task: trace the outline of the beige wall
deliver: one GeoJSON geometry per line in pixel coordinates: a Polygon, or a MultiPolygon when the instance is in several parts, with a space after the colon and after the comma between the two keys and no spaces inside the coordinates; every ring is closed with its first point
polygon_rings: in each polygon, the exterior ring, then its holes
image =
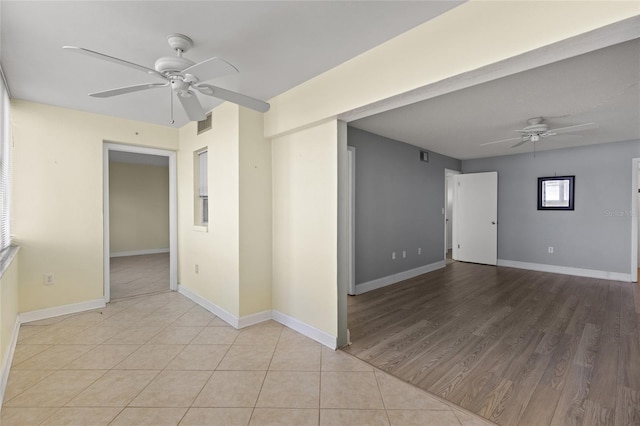
{"type": "Polygon", "coordinates": [[[0,279],[0,373],[4,371],[5,365],[1,364],[5,359],[13,334],[14,327],[17,320],[18,312],[18,256],[16,256],[5,271],[0,279]]]}
{"type": "Polygon", "coordinates": [[[277,138],[272,140],[273,233],[273,309],[321,330],[333,336],[337,336],[337,192],[338,127],[336,119],[277,138]]]}
{"type": "Polygon", "coordinates": [[[178,149],[178,131],[170,128],[22,101],[12,100],[13,164],[13,230],[15,242],[21,246],[19,270],[19,311],[23,312],[103,298],[103,178],[103,141],[109,141],[172,150],[178,149]],[[43,286],[44,273],[55,273],[57,284],[50,286],[43,286]]]}
{"type": "Polygon", "coordinates": [[[261,114],[227,103],[212,110],[213,129],[197,136],[195,123],[191,123],[180,130],[180,149],[178,153],[179,233],[179,284],[224,309],[236,317],[246,316],[271,309],[271,159],[270,144],[263,136],[263,120],[261,114]],[[209,223],[207,227],[194,226],[194,152],[208,147],[209,223]],[[196,263],[200,272],[194,272],[196,263]]]}
{"type": "Polygon", "coordinates": [[[224,309],[235,316],[239,315],[239,141],[239,107],[226,103],[212,110],[212,129],[200,135],[196,135],[196,123],[190,123],[180,129],[180,148],[177,158],[178,179],[179,257],[179,284],[224,309]],[[209,223],[204,233],[202,227],[194,227],[194,152],[208,146],[208,177],[209,223]],[[195,264],[199,265],[199,273],[195,273],[195,264]]]}
{"type": "Polygon", "coordinates": [[[271,163],[271,142],[264,138],[263,115],[248,109],[240,108],[240,212],[240,317],[272,309],[272,207],[271,178],[272,174],[271,163]]]}
{"type": "Polygon", "coordinates": [[[169,251],[169,167],[138,164],[110,162],[109,167],[109,189],[110,249],[111,253],[165,249],[169,251]]]}

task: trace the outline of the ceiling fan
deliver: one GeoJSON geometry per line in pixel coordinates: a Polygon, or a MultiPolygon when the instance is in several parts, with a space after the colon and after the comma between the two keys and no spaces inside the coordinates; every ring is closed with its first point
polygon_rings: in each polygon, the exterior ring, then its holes
{"type": "Polygon", "coordinates": [[[527,120],[528,125],[522,129],[515,131],[520,133],[519,137],[510,138],[483,143],[479,146],[483,146],[517,140],[520,141],[510,148],[515,148],[529,142],[537,142],[544,138],[550,137],[562,134],[569,134],[572,132],[590,130],[598,127],[597,123],[587,123],[552,129],[545,123],[543,117],[535,117],[527,120]]]}
{"type": "Polygon", "coordinates": [[[187,36],[180,34],[170,34],[167,38],[169,45],[176,52],[176,56],[160,57],[155,63],[154,69],[84,48],[72,46],[62,46],[68,50],[142,71],[163,81],[156,83],[148,83],[118,88],[89,94],[91,97],[105,98],[145,90],[170,86],[191,121],[200,121],[206,119],[206,114],[196,95],[195,91],[205,95],[210,96],[234,103],[261,112],[267,112],[271,106],[267,103],[242,94],[204,83],[209,80],[239,72],[234,66],[220,58],[212,57],[197,64],[181,55],[193,47],[193,41],[187,36]]]}

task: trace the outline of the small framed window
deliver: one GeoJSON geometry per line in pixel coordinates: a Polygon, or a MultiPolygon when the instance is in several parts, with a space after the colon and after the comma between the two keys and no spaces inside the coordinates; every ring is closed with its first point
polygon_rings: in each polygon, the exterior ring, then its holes
{"type": "Polygon", "coordinates": [[[194,152],[194,165],[195,172],[194,176],[195,192],[194,202],[195,210],[195,225],[207,225],[209,216],[208,210],[208,150],[206,148],[194,152]]]}
{"type": "Polygon", "coordinates": [[[560,177],[542,177],[538,178],[538,210],[574,210],[574,196],[575,176],[562,176],[560,177]]]}

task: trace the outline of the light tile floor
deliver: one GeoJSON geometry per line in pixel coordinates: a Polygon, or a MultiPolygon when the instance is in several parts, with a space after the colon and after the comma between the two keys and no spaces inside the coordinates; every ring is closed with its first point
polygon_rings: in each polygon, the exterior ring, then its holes
{"type": "Polygon", "coordinates": [[[0,416],[2,426],[23,425],[265,425],[430,425],[456,426],[491,425],[485,420],[448,404],[341,351],[333,351],[273,321],[237,330],[178,293],[171,292],[112,302],[106,308],[22,325],[0,416]]]}
{"type": "Polygon", "coordinates": [[[110,282],[111,296],[112,300],[129,297],[169,291],[169,253],[116,257],[110,258],[110,282]]]}

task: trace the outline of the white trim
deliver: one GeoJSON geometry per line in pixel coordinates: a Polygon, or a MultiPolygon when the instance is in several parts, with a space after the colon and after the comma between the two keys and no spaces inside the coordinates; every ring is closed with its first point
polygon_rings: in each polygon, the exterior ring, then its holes
{"type": "MultiPolygon", "coordinates": [[[[446,168],[444,169],[445,177],[444,211],[444,255],[445,259],[449,249],[448,247],[450,244],[453,249],[453,243],[447,238],[448,234],[447,223],[447,219],[452,220],[454,218],[449,218],[447,213],[448,207],[448,179],[450,176],[462,174],[462,172],[460,171],[446,168]]],[[[452,205],[455,201],[455,195],[452,201],[452,205]]],[[[453,205],[452,207],[452,217],[453,215],[453,205]]],[[[453,240],[453,237],[450,239],[453,240]]]]}
{"type": "Polygon", "coordinates": [[[348,287],[350,295],[356,295],[355,264],[355,211],[356,207],[355,202],[356,193],[355,180],[356,148],[351,146],[347,146],[348,170],[348,184],[347,182],[348,197],[347,201],[348,207],[348,218],[347,237],[349,242],[348,245],[348,266],[347,264],[349,284],[348,287]]]}
{"type": "Polygon", "coordinates": [[[240,329],[257,324],[267,321],[272,319],[272,310],[267,310],[258,313],[245,316],[238,319],[238,328],[240,329]]]}
{"type": "Polygon", "coordinates": [[[167,150],[120,144],[105,141],[103,145],[103,272],[104,300],[107,304],[110,300],[110,254],[109,211],[109,150],[117,151],[161,156],[168,157],[169,163],[169,230],[170,244],[169,251],[170,255],[169,282],[170,289],[174,291],[178,291],[178,275],[177,270],[178,266],[177,205],[177,157],[176,152],[167,150]]]}
{"type": "Polygon", "coordinates": [[[632,192],[631,197],[631,241],[631,255],[630,280],[633,282],[638,282],[638,241],[639,237],[638,230],[638,177],[640,173],[640,158],[634,158],[632,161],[632,184],[631,188],[632,192]]]}
{"type": "Polygon", "coordinates": [[[103,144],[103,294],[105,303],[107,303],[111,300],[110,293],[110,228],[109,185],[109,148],[108,144],[103,144]]]}
{"type": "Polygon", "coordinates": [[[129,251],[115,252],[110,254],[110,258],[119,257],[133,256],[142,255],[155,254],[166,253],[170,253],[170,248],[162,248],[158,249],[153,249],[141,250],[129,251]]]}
{"type": "Polygon", "coordinates": [[[593,278],[629,282],[631,281],[631,274],[587,269],[562,266],[524,262],[514,261],[510,260],[498,259],[498,266],[538,271],[593,278]]]}
{"type": "Polygon", "coordinates": [[[272,311],[273,319],[281,324],[298,332],[309,338],[318,342],[332,349],[337,349],[337,338],[323,331],[305,323],[278,311],[274,310],[272,311]]]}
{"type": "Polygon", "coordinates": [[[90,310],[104,308],[106,305],[104,299],[101,298],[77,303],[54,307],[21,313],[18,316],[18,321],[22,324],[64,315],[73,314],[90,310]]]}
{"type": "MultiPolygon", "coordinates": [[[[4,357],[2,361],[2,367],[0,371],[0,401],[3,401],[7,383],[16,346],[19,333],[20,325],[19,317],[16,317],[12,334],[10,342],[4,357]]],[[[0,412],[2,408],[2,404],[0,402],[0,412]]]]}
{"type": "Polygon", "coordinates": [[[182,285],[178,285],[178,292],[220,318],[235,328],[239,329],[273,319],[281,324],[298,332],[309,338],[318,342],[332,349],[337,349],[337,338],[325,332],[280,312],[273,310],[267,310],[254,314],[238,318],[224,309],[206,299],[192,291],[182,285]]]}
{"type": "Polygon", "coordinates": [[[189,289],[182,285],[178,285],[178,292],[191,300],[215,315],[232,326],[237,329],[239,328],[239,320],[238,318],[221,307],[213,303],[189,289]]]}
{"type": "Polygon", "coordinates": [[[178,206],[177,183],[177,153],[172,151],[165,151],[169,153],[169,227],[170,245],[170,266],[169,275],[170,289],[177,292],[178,286],[178,206]]]}
{"type": "Polygon", "coordinates": [[[393,284],[430,272],[446,267],[446,261],[444,260],[433,263],[409,270],[386,276],[356,285],[356,293],[357,295],[393,284]]]}

